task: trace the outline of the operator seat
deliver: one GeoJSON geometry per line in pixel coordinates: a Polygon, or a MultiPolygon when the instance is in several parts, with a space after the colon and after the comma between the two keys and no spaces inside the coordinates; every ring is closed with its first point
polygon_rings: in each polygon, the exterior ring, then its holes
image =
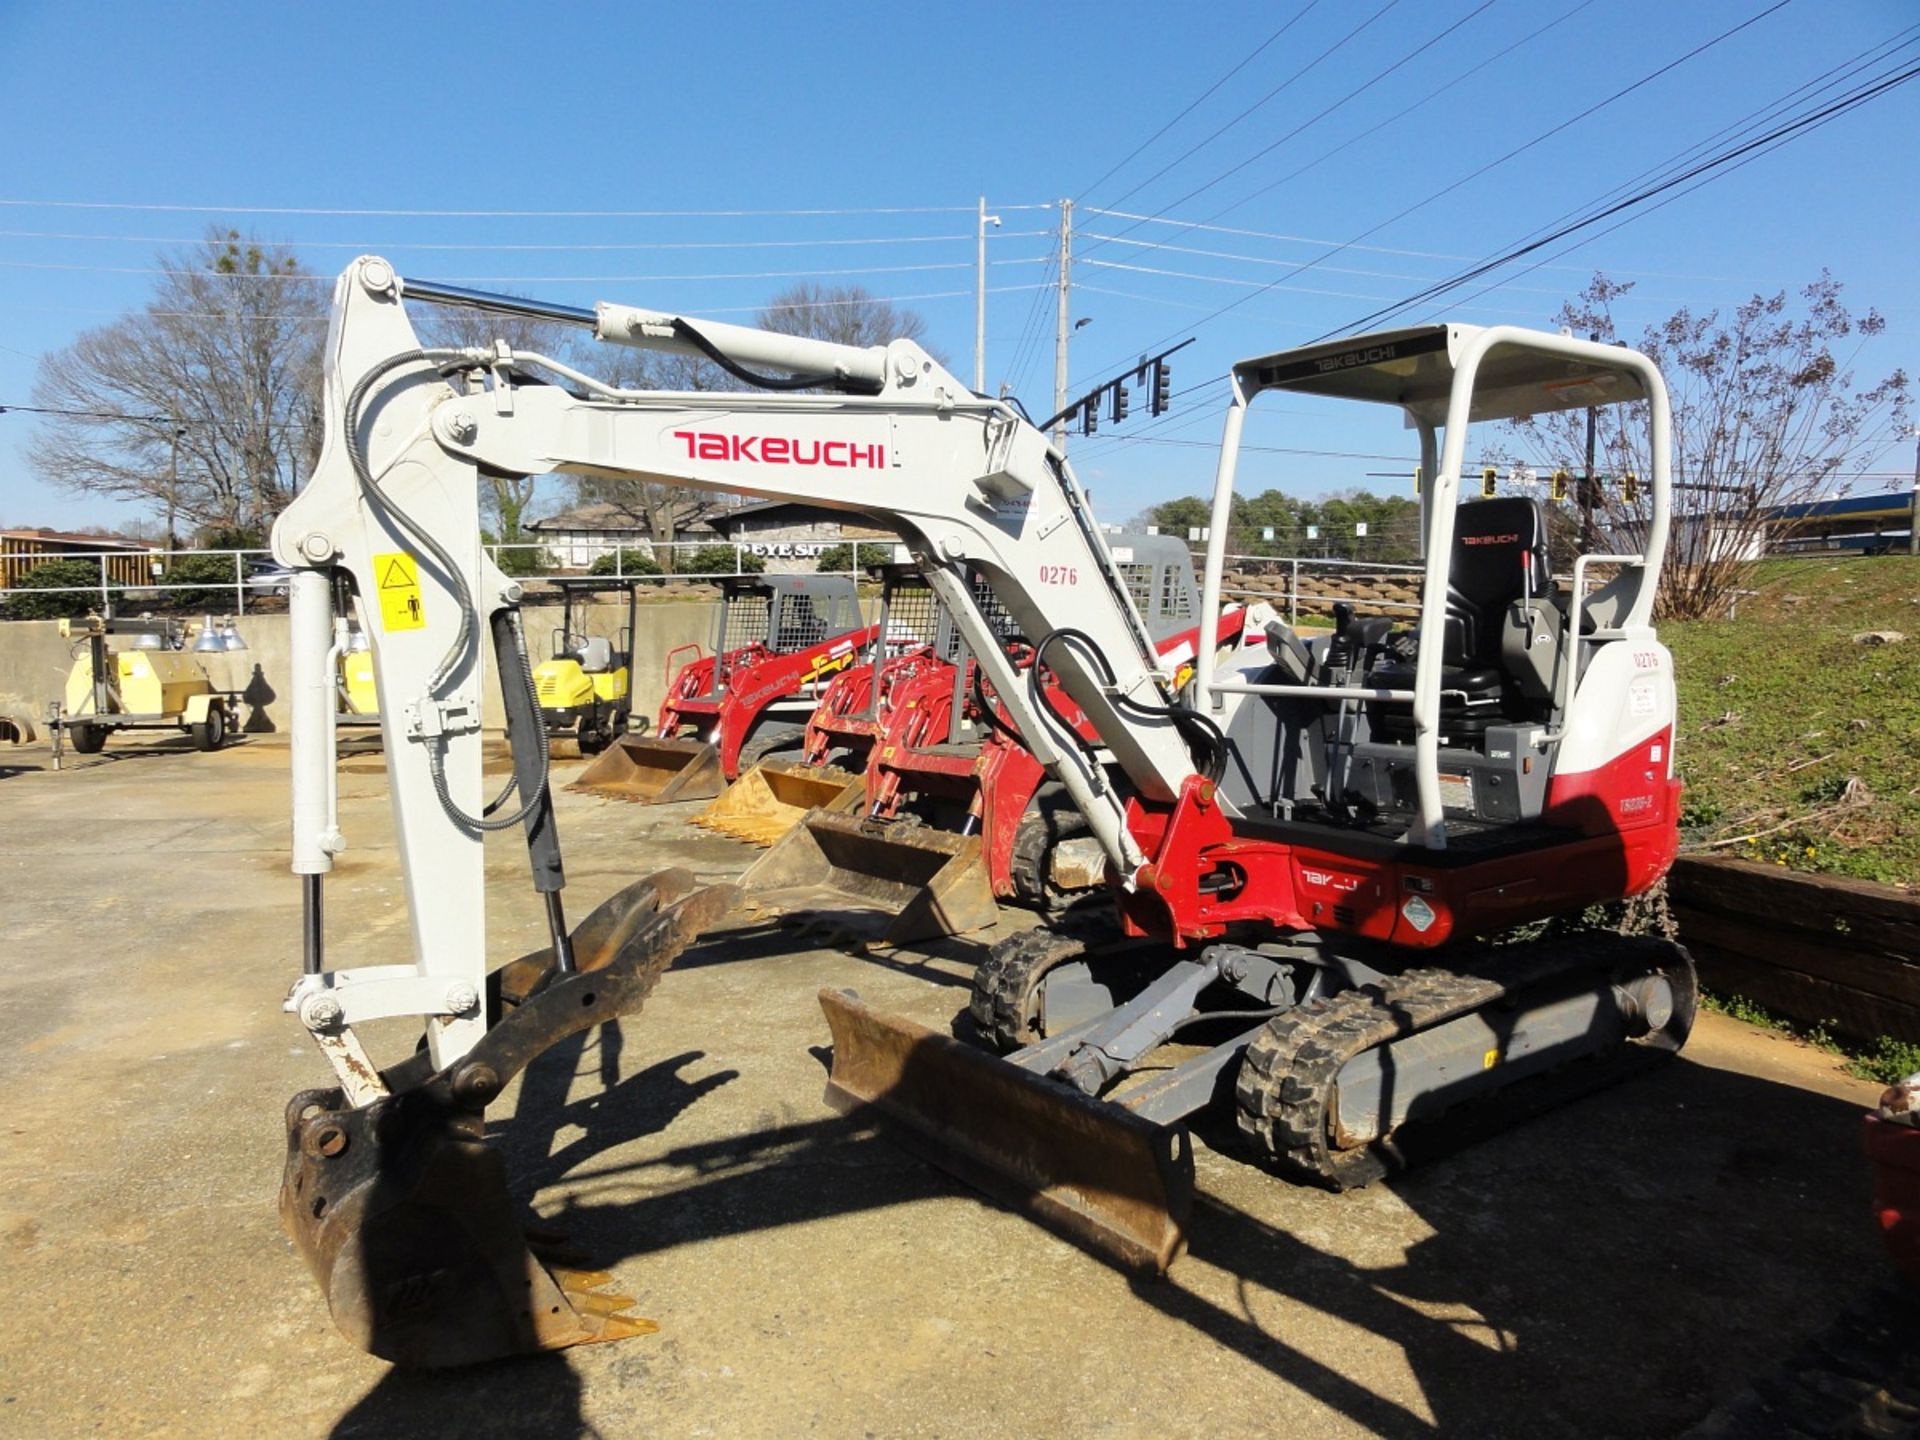
{"type": "MultiPolygon", "coordinates": [[[[1516,603],[1530,605],[1545,596],[1550,582],[1545,514],[1537,500],[1518,496],[1479,500],[1460,506],[1456,516],[1449,570],[1441,684],[1442,694],[1440,716],[1443,744],[1480,744],[1489,725],[1523,720],[1527,704],[1519,676],[1509,673],[1502,643],[1509,612],[1516,603]]],[[[1414,737],[1413,716],[1408,705],[1379,703],[1370,707],[1371,731],[1378,740],[1411,742],[1414,737]]],[[[1411,691],[1416,667],[1410,657],[1381,663],[1368,673],[1368,685],[1411,691]]]]}

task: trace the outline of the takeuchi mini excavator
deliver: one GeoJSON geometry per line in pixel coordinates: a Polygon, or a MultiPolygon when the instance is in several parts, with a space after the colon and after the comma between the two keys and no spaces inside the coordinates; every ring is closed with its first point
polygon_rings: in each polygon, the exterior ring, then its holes
{"type": "Polygon", "coordinates": [[[285,1002],[330,1064],[333,1083],[292,1097],[280,1215],[347,1336],[402,1364],[448,1364],[645,1333],[601,1274],[573,1271],[522,1229],[484,1113],[516,1074],[558,1039],[639,1008],[673,957],[737,907],[739,889],[670,870],[637,880],[570,927],[545,743],[514,583],[483,556],[477,498],[481,474],[622,476],[851,509],[900,534],[1034,758],[1066,792],[1104,853],[1121,939],[1040,929],[994,947],[973,981],[973,1045],[874,1012],[846,991],[821,995],[834,1043],[829,1096],[894,1124],[936,1161],[1121,1262],[1153,1270],[1178,1254],[1193,1176],[1188,1121],[1218,1109],[1250,1159],[1326,1186],[1361,1184],[1445,1140],[1458,1123],[1552,1104],[1678,1049],[1695,1009],[1692,965],[1671,941],[1576,924],[1585,908],[1645,892],[1662,878],[1676,847],[1673,670],[1650,619],[1670,519],[1670,408],[1657,368],[1634,351],[1509,327],[1419,326],[1259,357],[1234,367],[1199,610],[1215,616],[1245,410],[1266,392],[1388,404],[1408,418],[1422,447],[1425,574],[1418,623],[1403,628],[1350,613],[1332,636],[1304,637],[1272,621],[1254,661],[1221,666],[1203,645],[1184,687],[1157,649],[1065,459],[1012,403],[973,394],[911,341],[855,348],[612,304],[581,310],[414,281],[366,256],[337,282],[326,352],[326,437],[316,471],[274,527],[274,552],[291,567],[293,862],[304,891],[303,966],[285,1002]],[[1529,499],[1457,500],[1470,422],[1610,404],[1637,406],[1650,428],[1652,517],[1643,547],[1575,557],[1564,589],[1550,576],[1541,508],[1529,499]],[[323,878],[345,844],[334,816],[330,575],[383,598],[370,633],[414,954],[398,959],[351,930],[335,956],[323,920],[323,878]],[[622,389],[536,351],[422,347],[407,312],[424,302],[577,324],[603,342],[703,356],[759,390],[678,393],[622,389]],[[483,841],[521,829],[550,940],[505,966],[488,960],[483,841]],[[479,699],[489,653],[502,677],[514,771],[502,794],[483,790],[479,699]],[[1018,670],[972,595],[977,574],[1032,646],[1034,664],[1018,670]],[[362,1028],[381,1018],[419,1022],[419,1046],[376,1060],[362,1028]],[[1036,677],[1049,670],[1099,743],[1065,721],[1036,677]]]}
{"type": "Polygon", "coordinates": [[[851,575],[768,574],[722,578],[712,653],[686,661],[675,676],[662,703],[654,737],[625,736],[573,782],[573,788],[646,804],[713,798],[764,754],[801,745],[808,717],[831,679],[859,661],[878,638],[878,626],[864,622],[851,575]]]}

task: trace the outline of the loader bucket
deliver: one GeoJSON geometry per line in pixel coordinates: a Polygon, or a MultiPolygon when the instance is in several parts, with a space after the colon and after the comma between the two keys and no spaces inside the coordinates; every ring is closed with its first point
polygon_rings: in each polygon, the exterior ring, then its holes
{"type": "Polygon", "coordinates": [[[875,823],[856,813],[813,811],[743,874],[740,882],[749,906],[768,915],[805,915],[812,924],[849,938],[891,945],[988,928],[997,922],[997,908],[983,857],[980,838],[920,825],[875,823]]]}
{"type": "Polygon", "coordinates": [[[369,1352],[402,1366],[443,1367],[652,1333],[654,1323],[623,1312],[631,1299],[605,1291],[610,1275],[565,1268],[556,1238],[522,1231],[501,1155],[486,1144],[485,1106],[535,1057],[567,1035],[638,1010],[672,959],[738,902],[731,884],[696,889],[690,873],[669,870],[636,882],[597,910],[574,934],[578,971],[551,973],[551,956],[531,955],[507,968],[502,1017],[466,1056],[429,1074],[425,1051],[381,1074],[389,1094],[352,1108],[338,1088],[294,1095],[286,1111],[287,1156],[279,1203],[282,1226],[318,1281],[338,1329],[369,1352]]]}
{"type": "Polygon", "coordinates": [[[819,996],[833,1039],[833,1061],[825,1099],[844,1114],[874,1113],[900,1142],[947,1172],[1130,1270],[1161,1274],[1183,1250],[1193,1191],[1192,1146],[1184,1128],[1161,1126],[910,1021],[870,1010],[853,992],[822,989],[819,996]]]}
{"type": "Polygon", "coordinates": [[[568,789],[645,803],[662,803],[715,798],[725,786],[716,745],[695,739],[670,739],[627,735],[609,747],[569,785],[568,789]]]}
{"type": "Polygon", "coordinates": [[[791,762],[764,761],[748,770],[704,810],[692,818],[695,824],[755,845],[768,846],[799,824],[812,809],[841,811],[857,808],[865,796],[862,777],[832,766],[809,766],[791,762]]]}

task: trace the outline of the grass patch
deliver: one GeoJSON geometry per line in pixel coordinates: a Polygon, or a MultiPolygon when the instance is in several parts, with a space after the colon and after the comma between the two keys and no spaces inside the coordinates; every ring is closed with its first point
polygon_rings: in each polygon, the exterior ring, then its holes
{"type": "Polygon", "coordinates": [[[1868,1046],[1853,1046],[1835,1037],[1828,1021],[1806,1027],[1779,1016],[1743,996],[1701,990],[1700,1008],[1785,1035],[1843,1059],[1842,1070],[1855,1078],[1890,1086],[1920,1071],[1920,1045],[1881,1036],[1868,1046]]]}
{"type": "Polygon", "coordinates": [[[1920,881],[1920,784],[1913,757],[1920,752],[1920,559],[1889,557],[1772,560],[1761,567],[1753,595],[1741,599],[1736,620],[1663,623],[1660,634],[1675,656],[1679,701],[1678,770],[1687,787],[1682,818],[1683,842],[1688,849],[1911,887],[1920,881]],[[1869,630],[1898,630],[1910,638],[1896,645],[1855,645],[1852,635],[1869,630]]]}

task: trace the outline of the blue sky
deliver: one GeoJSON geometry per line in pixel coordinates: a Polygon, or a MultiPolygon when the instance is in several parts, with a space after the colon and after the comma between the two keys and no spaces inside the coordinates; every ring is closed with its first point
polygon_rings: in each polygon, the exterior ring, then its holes
{"type": "MultiPolygon", "coordinates": [[[[144,300],[156,251],[220,223],[292,243],[316,271],[333,273],[361,248],[389,254],[403,271],[584,303],[601,297],[739,320],[794,277],[851,281],[920,309],[958,374],[972,376],[972,206],[982,193],[1005,222],[991,242],[988,384],[1011,383],[1037,416],[1051,409],[1053,293],[1043,286],[1060,197],[1077,199],[1075,387],[1098,380],[1153,343],[1198,336],[1177,362],[1176,391],[1221,374],[1232,361],[1334,332],[1651,169],[1920,21],[1906,0],[1721,0],[1292,0],[1266,5],[673,6],[71,5],[0,2],[0,126],[11,139],[0,186],[0,405],[29,403],[36,358],[144,300]],[[804,211],[827,214],[581,215],[348,214],[343,211],[804,211]],[[1583,119],[1581,112],[1754,16],[1754,24],[1583,119]],[[1325,259],[1279,286],[1255,289],[1315,255],[1325,259]]],[[[1685,303],[1701,311],[1808,281],[1825,266],[1890,326],[1857,360],[1862,375],[1920,369],[1919,84],[1907,86],[1627,225],[1439,305],[1461,321],[1541,323],[1598,268],[1638,284],[1619,312],[1629,333],[1685,303]]],[[[1075,464],[1109,520],[1210,484],[1221,390],[1193,389],[1166,422],[1072,443],[1075,464]]],[[[1267,404],[1250,426],[1241,487],[1311,494],[1362,483],[1408,446],[1387,418],[1267,404]]],[[[43,486],[21,459],[30,416],[0,415],[0,524],[120,524],[125,508],[43,486]]],[[[1862,460],[1893,475],[1911,465],[1911,446],[1891,444],[1862,460]]],[[[1920,27],[1881,66],[1920,51],[1920,27]]]]}

